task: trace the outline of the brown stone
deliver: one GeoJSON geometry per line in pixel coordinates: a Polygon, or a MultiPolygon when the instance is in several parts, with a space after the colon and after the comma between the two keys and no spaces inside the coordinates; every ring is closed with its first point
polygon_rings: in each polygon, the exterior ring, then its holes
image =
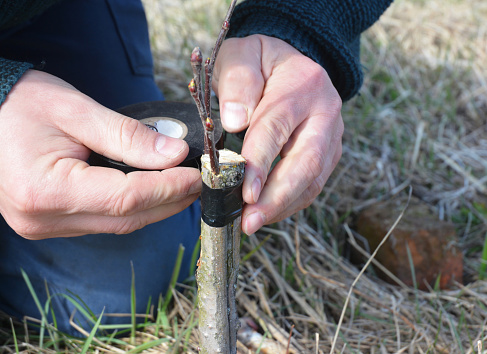
{"type": "MultiPolygon", "coordinates": [[[[376,255],[378,261],[407,285],[412,286],[413,282],[411,268],[407,248],[409,247],[415,272],[416,280],[419,289],[426,290],[429,286],[434,287],[439,275],[440,277],[439,285],[441,289],[447,289],[453,286],[454,281],[462,283],[463,277],[463,255],[457,244],[457,237],[455,229],[452,223],[439,220],[437,215],[431,211],[427,205],[417,200],[412,200],[402,219],[392,232],[389,238],[376,255]]],[[[357,231],[368,241],[370,252],[374,251],[387,233],[399,215],[406,202],[394,200],[374,205],[361,213],[357,221],[357,231]]],[[[381,278],[392,283],[392,280],[378,269],[375,269],[381,278]]]]}

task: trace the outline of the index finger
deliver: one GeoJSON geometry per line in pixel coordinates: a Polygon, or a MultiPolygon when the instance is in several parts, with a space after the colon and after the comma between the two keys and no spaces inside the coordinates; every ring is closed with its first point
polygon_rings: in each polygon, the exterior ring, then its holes
{"type": "Polygon", "coordinates": [[[278,156],[298,127],[307,119],[327,111],[327,106],[337,106],[332,100],[335,95],[327,92],[327,88],[333,87],[323,68],[299,53],[296,56],[292,55],[285,61],[277,65],[274,69],[266,84],[263,96],[253,115],[242,149],[242,154],[247,160],[246,179],[243,186],[244,200],[250,204],[256,203],[274,159],[278,156]]]}
{"type": "Polygon", "coordinates": [[[160,171],[137,171],[126,174],[115,169],[91,166],[82,161],[74,159],[62,159],[53,166],[52,174],[58,178],[40,193],[50,193],[54,195],[50,198],[43,195],[38,195],[37,200],[56,200],[55,205],[47,206],[46,210],[53,209],[62,210],[70,214],[86,214],[110,216],[128,216],[140,211],[181,200],[192,194],[198,193],[201,188],[201,182],[199,170],[192,168],[178,167],[160,171]],[[57,194],[61,185],[64,190],[61,198],[57,194]]]}

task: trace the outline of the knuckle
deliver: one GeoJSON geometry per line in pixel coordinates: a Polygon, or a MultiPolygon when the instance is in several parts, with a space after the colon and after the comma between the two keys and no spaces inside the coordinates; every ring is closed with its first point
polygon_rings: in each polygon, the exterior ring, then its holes
{"type": "Polygon", "coordinates": [[[126,218],[122,220],[117,222],[115,226],[115,230],[112,232],[119,235],[124,234],[128,234],[142,228],[147,225],[147,223],[139,217],[132,217],[130,218],[126,218]]]}
{"type": "Polygon", "coordinates": [[[137,190],[131,190],[125,191],[114,197],[112,202],[108,204],[111,205],[111,216],[122,217],[129,216],[140,209],[143,205],[143,200],[137,190]]]}
{"type": "Polygon", "coordinates": [[[317,87],[325,89],[326,102],[328,111],[328,115],[331,117],[336,117],[340,116],[343,104],[342,100],[338,92],[333,84],[330,79],[325,69],[318,64],[313,62],[314,65],[310,65],[307,70],[308,79],[307,82],[315,88],[317,87]]]}
{"type": "Polygon", "coordinates": [[[301,198],[300,207],[297,209],[304,209],[312,205],[312,204],[318,195],[322,192],[323,186],[324,183],[319,178],[314,180],[313,180],[311,184],[309,186],[303,193],[301,198]]]}
{"type": "Polygon", "coordinates": [[[310,147],[303,155],[304,167],[304,174],[307,178],[310,183],[314,182],[318,178],[320,177],[326,166],[326,154],[321,151],[317,148],[310,147]]]}
{"type": "Polygon", "coordinates": [[[134,146],[136,138],[141,127],[141,123],[134,119],[126,118],[128,119],[123,119],[120,128],[120,138],[121,150],[123,154],[132,150],[134,146]]]}
{"type": "Polygon", "coordinates": [[[304,57],[299,56],[299,60],[303,60],[305,61],[299,64],[302,64],[295,67],[300,67],[303,69],[299,72],[307,82],[314,87],[334,87],[331,82],[331,80],[326,70],[322,66],[311,59],[304,57]]]}
{"type": "Polygon", "coordinates": [[[327,107],[329,114],[330,117],[340,117],[340,122],[341,120],[343,125],[343,122],[341,118],[341,112],[343,103],[340,97],[336,91],[337,90],[334,90],[336,94],[328,96],[328,102],[327,107]]]}
{"type": "Polygon", "coordinates": [[[279,206],[278,207],[268,212],[266,216],[266,220],[272,219],[275,216],[279,214],[289,206],[293,202],[292,197],[289,193],[281,193],[283,194],[276,195],[275,198],[275,205],[279,206]]]}
{"type": "Polygon", "coordinates": [[[302,207],[304,208],[310,205],[319,194],[321,193],[327,178],[325,177],[328,175],[325,171],[327,167],[327,157],[317,149],[309,149],[303,156],[302,172],[305,179],[305,184],[307,187],[304,191],[301,197],[302,203],[302,207]]]}
{"type": "Polygon", "coordinates": [[[290,120],[286,115],[286,110],[280,113],[276,114],[273,118],[268,120],[265,123],[267,133],[268,132],[270,140],[268,141],[272,142],[279,147],[282,147],[287,142],[293,131],[293,127],[290,120]]]}
{"type": "Polygon", "coordinates": [[[306,58],[310,64],[306,66],[308,73],[309,76],[314,79],[317,83],[321,83],[323,86],[328,80],[328,76],[326,70],[320,65],[312,60],[308,58],[306,58]]]}
{"type": "Polygon", "coordinates": [[[316,178],[311,184],[308,189],[309,192],[307,198],[308,206],[312,203],[317,196],[322,192],[324,184],[324,181],[320,178],[316,178]]]}

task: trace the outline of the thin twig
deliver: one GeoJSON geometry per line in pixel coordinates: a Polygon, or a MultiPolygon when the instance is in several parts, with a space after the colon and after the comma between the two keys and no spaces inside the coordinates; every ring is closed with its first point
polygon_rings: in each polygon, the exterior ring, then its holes
{"type": "Polygon", "coordinates": [[[291,327],[289,334],[288,341],[286,349],[286,354],[289,354],[289,350],[292,337],[292,333],[295,326],[294,323],[291,327]]]}
{"type": "Polygon", "coordinates": [[[230,23],[230,19],[233,13],[237,0],[233,0],[228,10],[216,42],[210,57],[205,62],[205,81],[204,88],[201,79],[202,55],[200,48],[196,47],[193,51],[191,57],[191,63],[193,71],[193,78],[188,87],[191,94],[195,102],[205,130],[205,153],[210,155],[210,164],[212,172],[216,176],[220,174],[219,163],[219,156],[218,151],[215,146],[214,127],[214,123],[211,116],[211,91],[212,79],[214,67],[218,53],[229,29],[230,23]]]}
{"type": "Polygon", "coordinates": [[[206,90],[205,91],[204,104],[206,109],[209,114],[211,114],[211,90],[212,80],[213,68],[211,68],[211,74],[210,71],[210,65],[211,59],[210,57],[205,60],[204,68],[205,82],[205,88],[210,88],[206,90]]]}
{"type": "Polygon", "coordinates": [[[203,104],[203,88],[201,80],[202,60],[202,53],[199,47],[195,47],[192,52],[190,60],[193,72],[193,76],[194,84],[196,89],[197,99],[198,100],[197,104],[199,113],[203,124],[205,122],[207,115],[206,107],[203,104]]]}
{"type": "Polygon", "coordinates": [[[203,100],[203,88],[201,80],[202,60],[202,55],[201,51],[199,47],[195,47],[192,52],[190,61],[193,72],[193,78],[188,87],[193,98],[196,104],[200,117],[203,124],[205,123],[207,115],[206,109],[203,100]]]}
{"type": "Polygon", "coordinates": [[[195,103],[197,107],[198,111],[199,114],[203,124],[205,124],[206,118],[206,112],[203,104],[200,98],[201,92],[201,87],[196,84],[196,80],[193,78],[188,86],[188,88],[195,103]]]}
{"type": "Polygon", "coordinates": [[[227,12],[225,19],[222,24],[221,29],[214,47],[212,51],[211,56],[206,60],[205,65],[205,104],[207,112],[211,112],[211,89],[212,79],[215,62],[222,44],[228,32],[230,25],[230,20],[236,5],[237,0],[233,0],[227,12]]]}
{"type": "Polygon", "coordinates": [[[211,116],[211,92],[213,72],[216,60],[217,57],[222,44],[228,32],[230,24],[230,19],[233,13],[237,0],[233,0],[228,10],[216,42],[210,57],[205,62],[205,76],[204,99],[204,104],[206,112],[206,119],[204,123],[206,134],[206,144],[208,152],[210,156],[210,162],[212,171],[215,175],[219,175],[219,159],[218,152],[215,146],[214,129],[214,123],[211,116]]]}

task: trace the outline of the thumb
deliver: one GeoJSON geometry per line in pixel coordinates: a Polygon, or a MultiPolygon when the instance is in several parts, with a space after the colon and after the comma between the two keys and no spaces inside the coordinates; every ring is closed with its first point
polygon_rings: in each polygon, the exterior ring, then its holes
{"type": "Polygon", "coordinates": [[[68,134],[76,138],[89,149],[114,160],[123,162],[131,166],[144,169],[165,169],[176,166],[184,160],[189,150],[187,143],[183,140],[167,136],[154,131],[137,120],[122,115],[92,101],[92,109],[88,110],[83,118],[77,120],[76,126],[70,125],[63,127],[68,134]]]}
{"type": "Polygon", "coordinates": [[[213,88],[219,99],[221,118],[222,124],[225,130],[232,133],[238,132],[243,130],[249,126],[250,119],[261,98],[264,87],[264,78],[262,74],[261,63],[261,43],[257,36],[252,36],[244,38],[234,38],[226,40],[223,44],[218,56],[215,68],[213,84],[213,88]]]}
{"type": "Polygon", "coordinates": [[[105,107],[61,79],[49,74],[34,70],[29,70],[9,94],[10,101],[18,103],[9,106],[21,108],[22,115],[29,117],[40,135],[49,128],[54,128],[58,131],[54,134],[49,130],[49,139],[41,146],[50,146],[48,143],[60,135],[69,139],[69,145],[58,147],[64,152],[68,151],[78,158],[86,158],[87,151],[76,149],[78,144],[114,160],[123,162],[134,167],[146,169],[165,169],[178,165],[187,156],[189,149],[187,145],[183,140],[171,138],[153,131],[137,120],[124,116],[105,107]]]}

